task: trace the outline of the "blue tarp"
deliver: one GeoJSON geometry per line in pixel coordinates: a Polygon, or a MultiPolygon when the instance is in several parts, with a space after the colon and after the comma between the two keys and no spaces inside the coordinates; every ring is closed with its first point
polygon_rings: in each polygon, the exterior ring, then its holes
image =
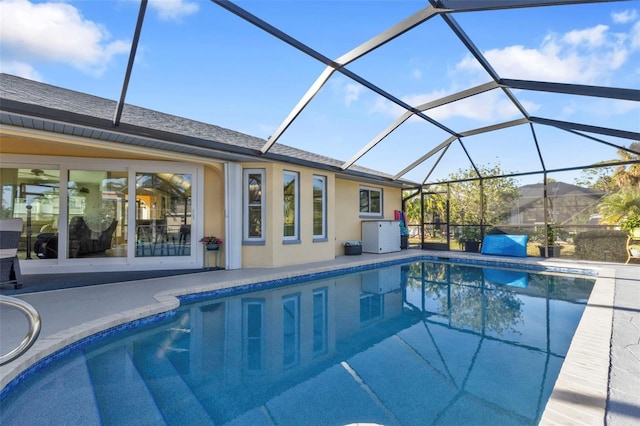
{"type": "Polygon", "coordinates": [[[500,255],[522,257],[527,257],[527,247],[528,235],[486,235],[483,240],[481,253],[483,254],[500,255]]]}
{"type": "Polygon", "coordinates": [[[483,268],[484,276],[486,280],[494,284],[501,285],[506,285],[514,287],[526,288],[528,285],[528,273],[524,272],[508,270],[504,270],[488,268],[483,268]]]}

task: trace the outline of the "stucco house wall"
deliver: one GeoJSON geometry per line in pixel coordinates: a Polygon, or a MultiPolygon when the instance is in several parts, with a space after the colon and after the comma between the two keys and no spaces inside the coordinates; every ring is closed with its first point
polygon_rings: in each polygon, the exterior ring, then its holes
{"type": "Polygon", "coordinates": [[[344,249],[343,245],[344,241],[358,240],[362,240],[361,222],[365,220],[394,220],[394,211],[401,208],[402,189],[382,185],[378,185],[343,179],[336,179],[335,201],[336,211],[336,238],[334,246],[335,254],[340,255],[344,254],[344,249]],[[381,188],[383,195],[383,214],[381,217],[361,216],[359,209],[359,193],[361,185],[371,188],[381,188]]]}
{"type": "MultiPolygon", "coordinates": [[[[343,241],[361,239],[361,220],[393,219],[394,210],[401,207],[401,187],[407,183],[390,183],[390,177],[355,165],[355,171],[340,169],[343,162],[276,143],[268,154],[261,153],[265,140],[216,126],[125,104],[122,120],[117,127],[111,123],[116,102],[0,73],[0,109],[3,113],[0,131],[0,168],[5,168],[7,177],[18,168],[79,171],[116,171],[133,170],[143,173],[173,173],[172,169],[181,167],[194,177],[196,189],[191,194],[191,254],[187,256],[148,256],[143,259],[131,254],[137,247],[128,234],[128,255],[113,256],[105,255],[84,259],[49,258],[45,261],[29,260],[22,269],[27,275],[47,265],[47,270],[78,272],[94,270],[201,268],[207,257],[199,240],[205,235],[214,235],[223,239],[225,247],[217,257],[222,266],[243,267],[273,267],[329,260],[344,253],[343,241]],[[264,241],[242,242],[240,229],[243,220],[241,170],[249,168],[264,169],[265,212],[264,241]],[[299,238],[295,241],[283,241],[283,174],[287,170],[299,175],[299,238]],[[326,177],[326,238],[313,238],[313,175],[326,177]],[[359,194],[361,186],[382,190],[383,214],[378,217],[362,216],[359,210],[359,194]]],[[[20,215],[10,205],[3,216],[20,215]]],[[[66,221],[65,208],[61,208],[60,221],[66,221]]],[[[8,188],[17,188],[16,184],[7,181],[8,188]]],[[[126,195],[122,196],[123,203],[130,203],[126,195]]],[[[61,228],[60,237],[66,236],[61,228]]]]}

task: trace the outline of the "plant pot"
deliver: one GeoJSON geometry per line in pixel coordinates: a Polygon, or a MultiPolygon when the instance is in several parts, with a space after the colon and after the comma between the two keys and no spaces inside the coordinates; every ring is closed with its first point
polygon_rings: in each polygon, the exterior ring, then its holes
{"type": "MultiPolygon", "coordinates": [[[[562,246],[549,246],[548,249],[549,250],[548,257],[560,257],[562,246]]],[[[538,246],[540,251],[540,257],[546,257],[545,254],[545,246],[538,246]]]]}
{"type": "Polygon", "coordinates": [[[476,253],[480,251],[480,242],[478,241],[466,241],[463,243],[464,247],[464,251],[467,252],[474,252],[476,253]]]}
{"type": "Polygon", "coordinates": [[[218,250],[219,248],[219,244],[211,243],[207,244],[206,245],[206,249],[210,251],[213,250],[218,250]]]}
{"type": "Polygon", "coordinates": [[[345,245],[344,247],[345,255],[361,255],[362,253],[362,246],[360,245],[345,245]]]}

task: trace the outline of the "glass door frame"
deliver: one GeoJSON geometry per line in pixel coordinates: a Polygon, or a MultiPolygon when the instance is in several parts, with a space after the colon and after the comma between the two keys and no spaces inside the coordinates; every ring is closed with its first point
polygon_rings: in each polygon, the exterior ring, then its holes
{"type": "MultiPolygon", "coordinates": [[[[59,217],[58,232],[59,236],[58,259],[42,259],[20,260],[23,273],[41,273],[107,271],[122,270],[125,265],[132,270],[146,269],[139,266],[162,264],[162,268],[171,269],[201,268],[203,261],[203,254],[196,236],[201,234],[203,229],[203,217],[199,213],[204,207],[204,166],[196,163],[143,160],[50,156],[38,156],[15,154],[6,154],[1,157],[0,168],[46,168],[59,170],[59,217]],[[127,257],[68,258],[68,246],[69,218],[68,201],[69,197],[67,193],[69,170],[106,171],[128,172],[128,193],[135,194],[136,186],[136,173],[175,173],[192,175],[191,204],[191,228],[190,255],[183,256],[150,257],[146,258],[136,257],[135,227],[127,226],[127,257]]],[[[136,224],[135,209],[127,208],[127,224],[136,224]]]]}

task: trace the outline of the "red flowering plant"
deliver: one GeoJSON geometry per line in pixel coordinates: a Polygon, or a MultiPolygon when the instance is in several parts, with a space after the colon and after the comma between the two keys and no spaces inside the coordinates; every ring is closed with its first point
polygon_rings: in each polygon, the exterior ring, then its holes
{"type": "Polygon", "coordinates": [[[222,239],[218,238],[219,237],[206,235],[200,239],[199,242],[200,242],[204,245],[211,244],[216,244],[220,245],[223,243],[222,239]]]}

